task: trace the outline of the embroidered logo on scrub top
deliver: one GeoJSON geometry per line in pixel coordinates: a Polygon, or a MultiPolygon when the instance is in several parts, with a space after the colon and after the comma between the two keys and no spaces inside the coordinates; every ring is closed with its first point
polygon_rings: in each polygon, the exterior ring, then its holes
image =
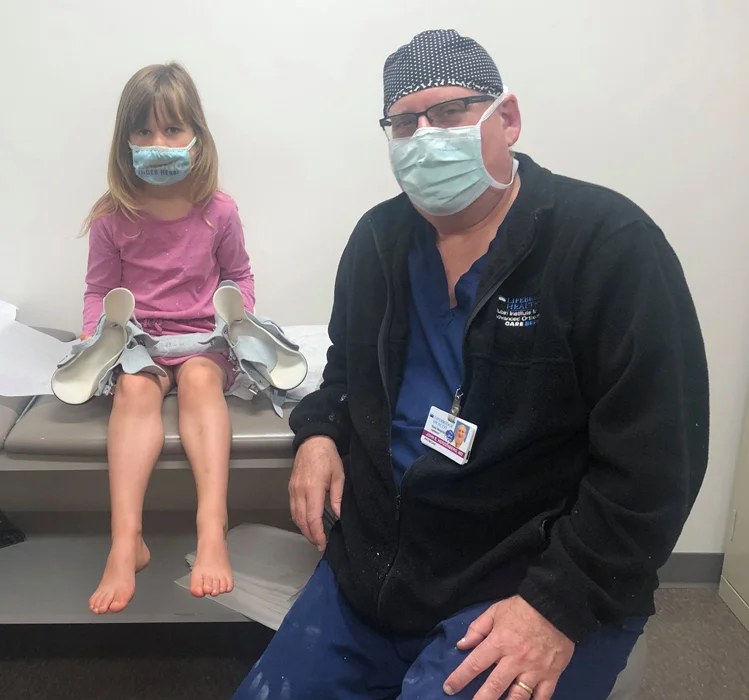
{"type": "Polygon", "coordinates": [[[539,301],[538,296],[527,296],[510,298],[500,295],[498,298],[498,304],[496,312],[496,319],[509,327],[531,327],[537,324],[539,316],[539,301]]]}

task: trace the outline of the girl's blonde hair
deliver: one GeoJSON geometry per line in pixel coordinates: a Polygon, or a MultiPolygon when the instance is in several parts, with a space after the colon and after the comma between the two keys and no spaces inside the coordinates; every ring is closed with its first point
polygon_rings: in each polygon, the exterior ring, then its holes
{"type": "Polygon", "coordinates": [[[145,127],[151,114],[156,119],[189,125],[195,132],[197,140],[191,151],[190,194],[192,202],[206,206],[218,188],[218,156],[214,140],[208,128],[197,88],[187,71],[177,63],[149,65],[139,71],[127,82],[120,99],[108,165],[108,190],[94,205],[84,223],[82,233],[88,233],[93,220],[121,211],[128,219],[136,220],[138,216],[137,192],[140,180],[135,174],[129,142],[130,133],[145,127]]]}

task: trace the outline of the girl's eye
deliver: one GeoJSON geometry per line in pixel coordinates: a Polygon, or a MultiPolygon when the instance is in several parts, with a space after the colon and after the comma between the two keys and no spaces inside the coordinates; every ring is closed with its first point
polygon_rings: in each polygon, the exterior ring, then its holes
{"type": "Polygon", "coordinates": [[[137,133],[138,135],[144,137],[149,135],[150,133],[151,132],[147,129],[141,129],[137,131],[137,133]]]}
{"type": "Polygon", "coordinates": [[[168,127],[166,132],[172,135],[179,133],[182,130],[178,127],[173,127],[168,127]]]}

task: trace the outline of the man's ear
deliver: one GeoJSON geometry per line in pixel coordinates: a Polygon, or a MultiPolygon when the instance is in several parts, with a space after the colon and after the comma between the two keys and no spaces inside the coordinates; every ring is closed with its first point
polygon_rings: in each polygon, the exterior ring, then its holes
{"type": "Polygon", "coordinates": [[[497,110],[502,121],[506,140],[509,147],[512,147],[518,140],[521,132],[522,124],[518,101],[515,95],[509,94],[500,104],[497,110]]]}

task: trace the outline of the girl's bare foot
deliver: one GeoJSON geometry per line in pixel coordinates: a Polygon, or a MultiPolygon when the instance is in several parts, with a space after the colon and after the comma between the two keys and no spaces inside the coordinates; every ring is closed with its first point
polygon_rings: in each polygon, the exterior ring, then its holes
{"type": "Polygon", "coordinates": [[[233,575],[223,526],[218,528],[199,528],[198,542],[196,559],[192,569],[190,584],[190,591],[196,597],[202,597],[206,595],[214,596],[232,591],[234,586],[233,575]]]}
{"type": "Polygon", "coordinates": [[[121,538],[113,542],[99,586],[89,600],[89,609],[96,614],[103,614],[107,612],[120,612],[125,608],[133,597],[135,592],[135,574],[147,566],[150,560],[150,552],[140,534],[133,538],[121,538]]]}

